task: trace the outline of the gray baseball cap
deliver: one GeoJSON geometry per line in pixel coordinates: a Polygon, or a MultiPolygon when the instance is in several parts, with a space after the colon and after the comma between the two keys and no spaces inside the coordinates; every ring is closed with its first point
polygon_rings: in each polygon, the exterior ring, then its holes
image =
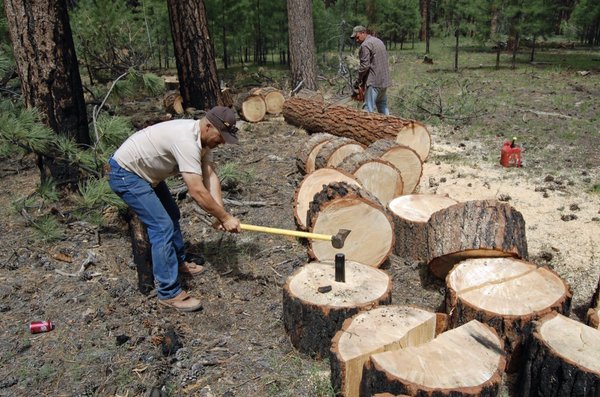
{"type": "Polygon", "coordinates": [[[353,31],[350,37],[354,39],[357,34],[357,33],[362,32],[366,32],[367,30],[364,26],[360,25],[358,25],[353,28],[353,31]]]}

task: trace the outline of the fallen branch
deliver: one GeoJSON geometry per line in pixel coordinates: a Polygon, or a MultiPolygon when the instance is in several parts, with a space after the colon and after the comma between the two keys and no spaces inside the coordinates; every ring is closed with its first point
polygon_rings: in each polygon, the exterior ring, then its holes
{"type": "Polygon", "coordinates": [[[94,252],[88,251],[88,255],[87,257],[82,263],[79,270],[77,272],[73,273],[69,273],[62,271],[58,269],[55,269],[55,272],[61,275],[71,277],[80,277],[87,268],[90,265],[95,263],[96,261],[96,256],[94,252]]]}
{"type": "Polygon", "coordinates": [[[567,119],[571,119],[574,117],[554,112],[549,112],[539,111],[528,109],[526,109],[523,111],[533,113],[539,116],[549,116],[563,118],[567,119]]]}

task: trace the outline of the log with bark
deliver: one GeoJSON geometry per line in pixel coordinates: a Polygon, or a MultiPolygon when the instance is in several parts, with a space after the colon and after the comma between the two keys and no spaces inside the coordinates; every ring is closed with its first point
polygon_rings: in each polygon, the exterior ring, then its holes
{"type": "Polygon", "coordinates": [[[519,382],[519,397],[551,397],[600,396],[600,331],[555,312],[546,316],[535,323],[534,331],[527,345],[526,365],[523,366],[519,382]]]}
{"type": "Polygon", "coordinates": [[[147,295],[154,289],[154,279],[150,244],[145,226],[134,211],[128,208],[126,218],[128,223],[132,246],[133,261],[136,267],[138,278],[138,289],[142,294],[147,295]]]}
{"type": "Polygon", "coordinates": [[[376,308],[360,313],[345,321],[340,331],[337,332],[332,341],[330,362],[331,366],[331,382],[335,391],[346,397],[358,397],[362,374],[363,366],[372,354],[400,349],[409,346],[416,346],[433,340],[436,335],[436,314],[415,307],[390,305],[376,308]]]}
{"type": "Polygon", "coordinates": [[[591,300],[590,306],[586,314],[586,324],[596,329],[600,329],[600,278],[598,284],[594,293],[591,300]]]}
{"type": "Polygon", "coordinates": [[[163,99],[163,105],[167,113],[176,114],[180,115],[184,113],[183,104],[183,99],[179,92],[173,91],[166,94],[163,99]]]}
{"type": "Polygon", "coordinates": [[[241,118],[249,122],[258,122],[263,120],[266,114],[266,105],[263,98],[259,95],[254,95],[250,93],[244,93],[238,95],[235,102],[234,106],[241,118]]]}
{"type": "Polygon", "coordinates": [[[294,201],[293,208],[295,221],[299,229],[306,230],[308,225],[307,216],[310,203],[314,198],[314,196],[322,190],[324,186],[334,182],[344,182],[358,186],[361,186],[356,177],[343,171],[331,168],[323,168],[310,173],[305,176],[296,189],[294,196],[294,201]]]}
{"type": "Polygon", "coordinates": [[[222,106],[230,107],[230,108],[234,106],[234,96],[231,89],[227,88],[225,88],[221,90],[221,98],[222,106]]]}
{"type": "Polygon", "coordinates": [[[441,334],[430,342],[417,346],[411,346],[397,350],[373,354],[364,366],[360,391],[362,396],[371,396],[378,393],[406,394],[412,396],[421,396],[440,397],[445,396],[460,397],[464,396],[493,397],[497,396],[502,378],[504,363],[502,343],[495,331],[489,326],[474,320],[466,324],[441,334]]]}
{"type": "Polygon", "coordinates": [[[311,262],[297,270],[288,278],[283,288],[283,324],[294,347],[303,353],[320,358],[328,358],[332,339],[345,320],[358,313],[382,305],[391,304],[392,281],[387,272],[362,264],[350,261],[345,261],[345,282],[336,281],[336,270],[333,262],[311,262]]]}
{"type": "Polygon", "coordinates": [[[418,186],[423,172],[423,164],[417,153],[410,147],[400,144],[392,140],[384,139],[372,143],[366,150],[370,155],[383,159],[391,163],[401,171],[404,185],[403,194],[410,194],[414,192],[418,186]]]}
{"type": "Polygon", "coordinates": [[[396,241],[394,253],[402,258],[413,261],[424,261],[429,257],[428,250],[428,230],[429,220],[432,214],[459,202],[445,195],[427,194],[414,194],[412,195],[405,195],[394,199],[387,205],[390,211],[395,225],[395,231],[396,241]]]}
{"type": "Polygon", "coordinates": [[[249,92],[253,95],[258,95],[262,97],[265,103],[266,107],[266,113],[273,115],[277,115],[281,113],[283,108],[283,105],[285,101],[285,97],[281,91],[273,87],[263,87],[259,88],[255,88],[249,92]]]}
{"type": "Polygon", "coordinates": [[[329,141],[336,136],[326,133],[316,133],[311,136],[304,144],[297,154],[297,166],[301,173],[307,174],[316,170],[315,163],[316,158],[321,148],[329,141]]]}
{"type": "Polygon", "coordinates": [[[365,112],[347,107],[331,105],[324,102],[295,96],[286,100],[283,107],[283,114],[286,121],[290,124],[306,129],[309,133],[326,132],[335,135],[353,139],[365,145],[369,145],[374,142],[381,139],[390,139],[412,148],[418,154],[422,161],[426,160],[429,154],[431,146],[431,138],[429,132],[424,125],[416,121],[404,119],[397,117],[365,112]]]}
{"type": "Polygon", "coordinates": [[[373,195],[360,187],[343,182],[335,182],[327,185],[316,195],[310,205],[307,215],[308,229],[314,233],[329,235],[334,235],[341,229],[346,229],[351,231],[341,249],[334,248],[330,241],[314,240],[309,241],[308,250],[309,257],[319,260],[332,260],[337,253],[344,253],[347,259],[375,267],[381,266],[391,254],[394,244],[393,224],[390,216],[385,209],[373,195]]]}
{"type": "Polygon", "coordinates": [[[564,314],[569,314],[572,295],[570,288],[556,273],[546,268],[539,268],[533,264],[512,258],[479,258],[462,261],[456,265],[446,278],[446,311],[449,315],[450,327],[454,328],[475,319],[493,327],[504,341],[507,361],[507,372],[514,373],[522,363],[522,347],[527,334],[531,330],[532,322],[553,311],[564,314]]]}
{"type": "Polygon", "coordinates": [[[365,149],[364,145],[361,144],[352,139],[341,137],[334,137],[322,146],[318,152],[315,159],[315,168],[318,169],[328,167],[336,168],[347,157],[355,153],[362,153],[365,149]]]}
{"type": "Polygon", "coordinates": [[[345,158],[336,168],[346,171],[354,175],[365,189],[371,192],[384,206],[397,197],[403,194],[404,185],[401,171],[389,161],[376,157],[369,153],[365,152],[353,154],[345,158]]]}

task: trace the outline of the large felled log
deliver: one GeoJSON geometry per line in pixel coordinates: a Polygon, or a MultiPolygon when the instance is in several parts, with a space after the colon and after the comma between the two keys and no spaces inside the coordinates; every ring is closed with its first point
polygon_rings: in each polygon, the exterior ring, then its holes
{"type": "Polygon", "coordinates": [[[360,313],[345,321],[340,331],[338,331],[332,341],[330,364],[331,364],[331,382],[335,391],[346,397],[358,397],[364,363],[369,359],[370,355],[381,352],[394,350],[406,347],[419,345],[433,340],[436,334],[436,314],[414,307],[389,305],[391,306],[383,306],[360,313]]]}
{"type": "Polygon", "coordinates": [[[551,397],[600,396],[600,331],[557,313],[551,313],[536,322],[535,329],[527,347],[527,360],[518,383],[521,387],[518,395],[524,397],[551,397]]]}
{"type": "Polygon", "coordinates": [[[316,156],[315,161],[315,165],[316,169],[328,167],[336,168],[347,157],[355,153],[360,153],[364,151],[364,146],[353,140],[348,138],[336,137],[331,139],[321,147],[316,156]]]}
{"type": "Polygon", "coordinates": [[[356,262],[346,261],[345,266],[345,282],[337,282],[334,263],[330,262],[312,262],[295,271],[287,280],[283,290],[283,320],[284,326],[295,348],[304,353],[320,358],[328,358],[331,345],[331,340],[335,334],[342,326],[344,320],[361,311],[368,310],[380,305],[386,305],[391,303],[391,292],[392,286],[390,277],[383,271],[356,262]],[[320,287],[331,287],[323,292],[318,291],[320,287]]]}
{"type": "Polygon", "coordinates": [[[294,203],[293,207],[295,220],[299,229],[307,230],[307,215],[310,204],[316,194],[320,192],[324,186],[334,182],[344,182],[358,186],[361,186],[357,179],[352,175],[343,171],[331,168],[323,168],[310,173],[305,176],[296,189],[294,196],[294,203]]]}
{"type": "Polygon", "coordinates": [[[593,295],[591,300],[590,307],[586,314],[586,324],[596,329],[600,329],[600,278],[597,287],[593,295]]]}
{"type": "Polygon", "coordinates": [[[392,163],[395,167],[399,169],[402,175],[404,187],[403,194],[411,194],[416,190],[423,172],[423,164],[417,153],[411,148],[407,146],[399,144],[393,140],[382,139],[373,143],[368,147],[366,151],[375,157],[381,158],[392,163]]]}
{"type": "Polygon", "coordinates": [[[491,327],[474,320],[462,326],[443,333],[430,342],[417,346],[411,346],[398,350],[373,354],[365,365],[361,385],[361,396],[371,396],[376,393],[388,392],[394,394],[404,394],[412,396],[429,396],[434,397],[450,396],[454,397],[471,396],[496,397],[499,389],[505,364],[503,355],[502,344],[495,331],[491,327]]]}
{"type": "Polygon", "coordinates": [[[316,133],[311,136],[304,144],[297,154],[297,164],[298,168],[302,173],[307,174],[316,170],[315,163],[316,157],[323,146],[336,136],[326,133],[316,133]]]}
{"type": "Polygon", "coordinates": [[[568,285],[554,272],[546,268],[539,268],[533,264],[512,258],[481,258],[466,260],[457,264],[446,278],[446,310],[449,315],[450,327],[456,327],[475,319],[493,327],[504,341],[507,354],[507,372],[515,372],[521,363],[524,338],[531,327],[532,322],[553,311],[565,314],[569,313],[572,294],[568,285]]]}
{"type": "Polygon", "coordinates": [[[351,231],[341,249],[334,248],[330,241],[314,240],[309,241],[308,253],[310,257],[321,261],[330,260],[338,253],[344,253],[347,259],[375,267],[381,266],[388,258],[394,246],[393,224],[385,209],[373,195],[360,187],[343,182],[335,182],[323,187],[322,191],[315,195],[307,214],[308,229],[317,234],[334,235],[341,229],[346,229],[351,231]]]}
{"type": "Polygon", "coordinates": [[[440,210],[432,214],[428,223],[428,247],[426,260],[432,273],[439,278],[445,278],[449,270],[457,263],[465,259],[479,257],[515,257],[524,259],[528,258],[525,224],[522,214],[508,204],[493,200],[477,200],[459,203],[440,210]]]}
{"type": "Polygon", "coordinates": [[[263,87],[251,90],[250,93],[254,95],[260,95],[263,99],[265,103],[266,107],[266,112],[269,114],[276,115],[282,113],[283,105],[285,101],[285,97],[281,91],[273,87],[263,87]]]}
{"type": "Polygon", "coordinates": [[[388,204],[393,199],[403,194],[404,185],[401,171],[391,163],[386,160],[376,157],[366,152],[362,152],[353,154],[345,158],[343,162],[335,167],[355,175],[363,187],[377,197],[384,206],[388,204]]]}
{"type": "Polygon", "coordinates": [[[330,105],[320,101],[302,98],[296,96],[286,100],[283,109],[284,119],[290,124],[303,128],[312,133],[325,131],[332,134],[353,139],[365,145],[369,145],[380,139],[388,139],[395,140],[413,149],[424,162],[428,157],[431,145],[431,138],[427,129],[419,122],[392,116],[387,116],[376,113],[368,113],[363,111],[341,106],[330,105]]]}
{"type": "Polygon", "coordinates": [[[429,257],[428,250],[428,223],[432,214],[457,203],[457,201],[447,196],[431,194],[413,194],[395,198],[387,205],[393,215],[393,219],[395,226],[395,234],[396,238],[395,251],[396,255],[409,260],[416,261],[424,261],[429,257]]]}
{"type": "Polygon", "coordinates": [[[264,119],[266,112],[266,105],[264,99],[259,95],[254,95],[250,93],[244,93],[237,96],[235,103],[235,107],[237,111],[241,118],[249,122],[258,122],[264,119]]]}

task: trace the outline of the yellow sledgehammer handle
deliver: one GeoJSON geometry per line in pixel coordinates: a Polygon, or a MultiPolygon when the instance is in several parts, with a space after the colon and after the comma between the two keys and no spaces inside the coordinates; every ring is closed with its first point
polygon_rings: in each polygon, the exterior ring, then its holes
{"type": "Polygon", "coordinates": [[[312,239],[316,239],[328,241],[332,241],[332,236],[328,235],[306,232],[293,230],[283,229],[246,224],[241,223],[240,226],[242,230],[262,232],[273,234],[285,235],[290,236],[307,238],[312,239]]]}

